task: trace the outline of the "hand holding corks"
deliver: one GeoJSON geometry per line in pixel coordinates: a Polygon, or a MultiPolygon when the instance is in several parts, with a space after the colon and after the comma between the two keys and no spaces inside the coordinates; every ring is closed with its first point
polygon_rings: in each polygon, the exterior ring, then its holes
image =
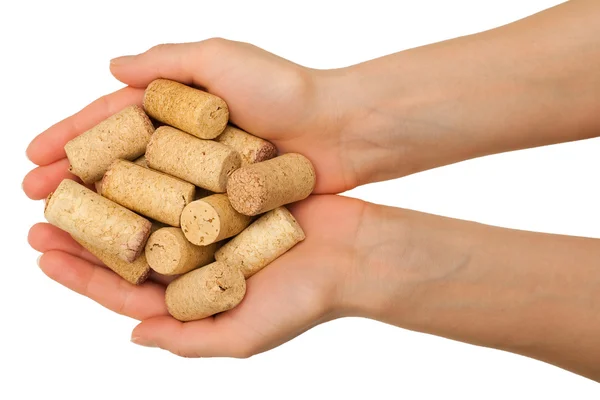
{"type": "Polygon", "coordinates": [[[114,272],[137,286],[144,283],[152,270],[167,275],[181,275],[166,288],[166,303],[169,313],[180,321],[198,320],[232,309],[242,301],[246,291],[245,281],[303,240],[306,234],[284,205],[306,199],[315,188],[316,174],[311,162],[301,154],[291,153],[278,156],[273,144],[228,125],[229,110],[225,101],[213,95],[170,80],[158,79],[150,83],[144,94],[143,108],[130,105],[67,143],[65,148],[70,170],[86,184],[95,184],[98,194],[71,179],[65,179],[46,200],[45,216],[51,224],[66,231],[86,249],[97,256],[114,272]],[[163,123],[170,123],[155,130],[147,114],[163,123]],[[145,217],[170,226],[152,228],[152,222],[145,217]],[[202,192],[213,191],[212,195],[196,196],[196,185],[202,192]]]}
{"type": "MultiPolygon", "coordinates": [[[[213,197],[185,183],[185,179],[220,192],[236,162],[226,151],[214,151],[220,170],[202,162],[202,169],[211,173],[198,175],[189,163],[193,140],[206,140],[206,131],[198,132],[184,120],[175,117],[164,122],[189,131],[186,137],[167,127],[151,135],[167,142],[179,136],[180,163],[173,163],[150,147],[149,160],[134,161],[151,169],[117,161],[105,180],[107,195],[169,224],[190,198],[202,200],[187,210],[178,227],[162,227],[74,183],[56,191],[53,197],[81,221],[75,227],[96,237],[107,229],[114,241],[90,253],[63,231],[45,223],[32,227],[28,241],[43,254],[38,264],[49,277],[117,312],[142,320],[131,339],[141,345],[157,346],[185,356],[226,356],[245,357],[270,349],[327,320],[343,316],[368,317],[400,327],[509,351],[542,360],[600,381],[597,313],[600,248],[596,239],[509,230],[330,195],[362,184],[399,177],[468,159],[496,153],[594,137],[600,132],[598,84],[598,38],[600,5],[593,1],[569,1],[545,12],[487,32],[404,51],[344,68],[323,71],[301,67],[247,44],[215,39],[197,43],[158,46],[142,54],[112,60],[111,72],[128,87],[103,98],[38,136],[28,147],[28,157],[39,166],[23,180],[24,191],[33,199],[45,198],[65,178],[72,178],[64,149],[67,142],[131,105],[141,105],[144,89],[159,77],[201,88],[227,101],[231,123],[275,145],[282,154],[299,153],[312,161],[318,178],[313,195],[289,207],[307,238],[247,280],[245,299],[235,308],[198,321],[180,322],[169,315],[165,302],[165,284],[172,278],[154,273],[143,285],[130,284],[102,265],[130,262],[148,233],[156,231],[150,246],[174,246],[187,256],[169,258],[169,252],[155,250],[133,273],[121,275],[134,284],[145,278],[145,262],[161,264],[164,274],[183,273],[217,250],[217,256],[238,239],[264,237],[258,229],[244,227],[252,216],[234,217],[221,193],[213,197]],[[153,175],[153,166],[177,177],[162,180],[164,213],[155,213],[155,196],[136,196],[118,187],[133,178],[153,175]],[[129,224],[85,225],[84,216],[89,212],[109,209],[129,224]],[[216,216],[204,232],[191,229],[199,212],[216,216]],[[218,250],[212,242],[201,251],[193,244],[220,241],[243,230],[240,235],[218,250]],[[87,192],[77,204],[69,204],[72,192],[87,192]]],[[[174,283],[176,299],[212,305],[231,279],[241,282],[263,264],[261,253],[239,242],[225,260],[190,272],[174,283]],[[237,269],[237,278],[223,269],[227,262],[240,264],[251,259],[253,264],[237,269]],[[202,298],[185,288],[200,283],[213,290],[202,298]]],[[[262,195],[280,191],[285,185],[264,181],[262,175],[272,170],[257,163],[233,180],[244,186],[256,181],[256,198],[235,203],[246,214],[260,213],[282,201],[279,194],[269,200],[262,195]]],[[[246,145],[257,140],[236,140],[233,133],[208,147],[246,145]]],[[[224,108],[211,101],[213,122],[223,121],[224,108]]],[[[72,169],[89,181],[84,165],[72,169]]],[[[133,112],[123,123],[127,124],[143,115],[133,112]]],[[[196,318],[187,306],[181,319],[196,318]]],[[[134,139],[128,158],[140,151],[134,139]]],[[[277,181],[288,179],[280,167],[277,181]]],[[[101,154],[83,154],[98,162],[101,154]]],[[[267,147],[253,155],[269,156],[267,147]]],[[[234,191],[241,199],[249,190],[234,191]]],[[[79,236],[84,247],[94,245],[79,236]]],[[[208,126],[211,118],[196,121],[208,126]]],[[[142,131],[136,139],[143,140],[147,135],[142,131]]],[[[281,212],[274,220],[285,221],[281,212]]]]}
{"type": "MultiPolygon", "coordinates": [[[[48,224],[38,224],[31,229],[30,244],[44,253],[40,266],[50,277],[114,310],[143,321],[132,334],[137,343],[155,345],[187,355],[224,355],[243,356],[270,348],[300,333],[317,320],[322,322],[336,315],[345,266],[353,256],[352,239],[362,204],[355,200],[335,196],[317,195],[289,207],[307,237],[295,250],[280,256],[258,274],[248,279],[245,299],[236,308],[209,318],[184,324],[186,336],[172,334],[181,323],[169,317],[165,304],[165,285],[172,280],[171,274],[181,273],[203,257],[198,251],[186,262],[167,262],[166,254],[151,252],[167,276],[153,272],[145,283],[137,286],[120,284],[123,280],[102,265],[121,262],[96,251],[93,255],[83,249],[67,234],[48,224]]],[[[304,69],[248,45],[219,41],[209,41],[192,46],[173,47],[204,53],[221,44],[231,51],[232,57],[224,58],[246,74],[233,73],[228,79],[208,77],[213,81],[204,81],[199,72],[193,77],[175,69],[169,78],[185,82],[193,81],[225,99],[229,107],[231,122],[270,141],[283,153],[305,154],[314,164],[319,176],[315,192],[324,193],[347,189],[347,171],[343,172],[336,141],[337,132],[324,120],[314,121],[309,110],[320,106],[308,89],[311,78],[304,69]],[[264,76],[251,76],[237,59],[252,60],[271,72],[264,76]],[[289,96],[286,105],[281,104],[283,96],[289,96]]],[[[41,165],[24,180],[24,189],[31,198],[44,198],[65,178],[77,179],[67,171],[69,164],[63,148],[68,141],[132,104],[141,104],[145,86],[159,76],[150,75],[151,65],[133,65],[123,70],[120,78],[141,89],[129,87],[96,102],[74,116],[56,125],[34,140],[28,150],[29,158],[41,165]],[[146,74],[148,82],[132,82],[146,74]]],[[[109,176],[106,196],[110,196],[115,184],[147,173],[123,161],[114,165],[109,176]]],[[[181,243],[181,228],[170,228],[154,223],[151,230],[156,232],[148,243],[152,245],[162,241],[181,243]]],[[[195,198],[204,197],[205,202],[192,202],[189,209],[190,219],[196,212],[213,211],[221,206],[218,194],[207,197],[196,188],[195,198]]],[[[159,47],[136,59],[140,62],[169,63],[171,58],[161,53],[167,48],[159,47]]],[[[189,240],[224,240],[214,229],[200,237],[189,231],[189,240]]],[[[138,259],[139,271],[124,278],[136,283],[145,278],[146,264],[138,259]]],[[[235,136],[228,130],[216,139],[234,147],[235,136]]],[[[240,154],[250,162],[257,161],[256,157],[272,157],[270,149],[262,154],[240,154]]],[[[159,140],[174,131],[164,127],[157,132],[159,140]]],[[[202,74],[210,73],[209,65],[204,65],[202,74]]],[[[142,203],[147,206],[153,199],[147,196],[142,203]]],[[[189,197],[189,192],[181,186],[183,197],[189,197]]],[[[128,192],[125,201],[136,199],[128,192]]],[[[118,77],[118,62],[112,68],[118,77]]],[[[150,210],[137,209],[142,215],[150,210]]],[[[144,159],[134,162],[145,165],[144,159]]]]}

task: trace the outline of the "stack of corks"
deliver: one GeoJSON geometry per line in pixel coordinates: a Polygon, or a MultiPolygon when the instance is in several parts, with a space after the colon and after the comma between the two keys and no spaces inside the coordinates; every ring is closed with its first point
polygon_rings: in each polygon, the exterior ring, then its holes
{"type": "Polygon", "coordinates": [[[181,321],[197,320],[231,309],[241,302],[246,292],[246,280],[304,239],[305,233],[284,205],[309,197],[315,186],[315,171],[310,161],[300,154],[290,153],[278,156],[273,144],[228,124],[229,110],[225,101],[219,97],[173,81],[159,79],[152,82],[145,91],[143,106],[127,107],[66,144],[65,150],[70,163],[70,171],[81,179],[85,185],[65,179],[46,200],[45,217],[50,223],[64,230],[111,269],[132,284],[141,285],[153,270],[161,274],[178,276],[166,288],[166,304],[172,316],[181,321]],[[150,117],[164,124],[155,129],[150,117]]]}

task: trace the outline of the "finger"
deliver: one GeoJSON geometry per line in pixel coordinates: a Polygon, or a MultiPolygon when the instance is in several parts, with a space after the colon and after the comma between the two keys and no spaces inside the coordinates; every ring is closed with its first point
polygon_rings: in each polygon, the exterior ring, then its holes
{"type": "Polygon", "coordinates": [[[61,251],[90,262],[96,265],[103,266],[103,263],[85,249],[79,244],[66,232],[48,223],[38,223],[31,228],[28,235],[28,241],[32,248],[39,252],[44,253],[54,250],[61,251]]]}
{"type": "Polygon", "coordinates": [[[290,276],[288,269],[302,269],[305,260],[300,257],[290,257],[289,252],[248,280],[245,298],[238,306],[231,310],[202,320],[183,323],[170,317],[161,317],[142,321],[132,332],[132,341],[143,346],[158,347],[184,357],[226,357],[245,358],[266,351],[294,338],[309,329],[332,318],[318,303],[317,297],[310,294],[310,290],[289,290],[288,281],[294,281],[294,276],[290,276]]]}
{"type": "Polygon", "coordinates": [[[136,319],[141,320],[167,314],[164,298],[164,287],[158,284],[149,282],[136,286],[127,282],[111,271],[64,252],[52,250],[43,254],[39,260],[40,267],[47,276],[70,289],[95,301],[114,312],[136,319]]]}
{"type": "Polygon", "coordinates": [[[108,95],[102,97],[92,103],[74,115],[56,124],[36,137],[30,144],[27,149],[27,156],[34,163],[41,166],[51,164],[65,157],[64,146],[70,140],[93,127],[103,120],[116,113],[126,107],[135,104],[141,105],[143,90],[126,87],[108,95]]]}
{"type": "MultiPolygon", "coordinates": [[[[48,223],[38,223],[31,228],[29,232],[28,239],[29,244],[36,250],[43,253],[53,250],[59,250],[90,262],[91,263],[106,268],[102,262],[79,244],[66,232],[48,223]]],[[[176,278],[176,276],[167,276],[159,274],[152,270],[149,279],[162,285],[166,285],[176,278]]]]}
{"type": "MultiPolygon", "coordinates": [[[[217,63],[211,63],[210,60],[221,60],[220,66],[223,67],[223,62],[231,62],[232,49],[240,49],[250,45],[218,38],[212,38],[201,42],[176,44],[163,44],[156,46],[145,52],[138,55],[120,57],[111,61],[111,72],[119,80],[133,87],[145,87],[153,80],[159,78],[165,78],[205,88],[210,91],[211,85],[222,72],[223,68],[217,68],[217,63]]],[[[237,52],[238,57],[243,56],[237,52]]]]}
{"type": "Polygon", "coordinates": [[[62,180],[67,179],[75,180],[81,182],[78,178],[69,172],[69,162],[66,158],[55,162],[49,165],[38,167],[29,172],[24,179],[22,184],[25,194],[30,198],[36,200],[45,199],[50,193],[56,189],[62,180]]]}
{"type": "Polygon", "coordinates": [[[235,339],[223,324],[217,323],[215,318],[211,317],[202,320],[183,323],[169,316],[161,316],[142,321],[133,331],[131,339],[136,344],[149,347],[158,347],[184,357],[212,357],[216,356],[229,357],[244,357],[245,355],[239,350],[235,339]]]}

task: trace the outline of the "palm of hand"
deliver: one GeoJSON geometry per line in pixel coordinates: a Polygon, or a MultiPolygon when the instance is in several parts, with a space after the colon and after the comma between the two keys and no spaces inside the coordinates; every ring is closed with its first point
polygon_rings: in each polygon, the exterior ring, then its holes
{"type": "MultiPolygon", "coordinates": [[[[155,345],[185,356],[247,356],[277,346],[317,324],[335,317],[339,308],[341,280],[345,275],[344,268],[354,262],[354,237],[359,226],[362,203],[348,198],[326,195],[315,195],[291,208],[306,233],[307,239],[250,279],[245,299],[237,308],[208,319],[183,324],[169,317],[164,304],[164,277],[155,276],[153,280],[139,287],[132,286],[101,266],[97,260],[78,246],[70,236],[47,224],[38,224],[31,229],[29,240],[33,247],[45,253],[40,264],[45,273],[54,279],[115,311],[143,321],[132,334],[140,344],[155,345]]],[[[218,62],[206,63],[201,77],[187,73],[185,68],[166,65],[164,77],[202,86],[228,100],[232,121],[244,129],[272,141],[284,152],[301,152],[314,162],[318,178],[317,191],[323,193],[334,192],[348,188],[333,122],[320,119],[316,109],[322,104],[308,74],[302,68],[245,44],[218,42],[203,49],[197,57],[211,57],[210,52],[221,52],[218,62]]],[[[69,176],[63,148],[66,141],[127,105],[140,102],[143,90],[129,87],[99,100],[78,114],[54,126],[34,140],[28,150],[29,157],[41,166],[29,174],[24,181],[24,190],[33,198],[44,198],[64,178],[69,176]]],[[[146,64],[161,61],[161,53],[175,50],[164,46],[142,55],[134,67],[112,66],[116,77],[133,86],[143,87],[154,78],[156,69],[146,64]]]]}

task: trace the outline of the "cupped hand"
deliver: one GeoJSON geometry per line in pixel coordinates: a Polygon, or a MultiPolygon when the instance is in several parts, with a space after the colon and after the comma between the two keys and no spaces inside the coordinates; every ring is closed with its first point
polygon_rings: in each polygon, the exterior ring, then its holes
{"type": "Polygon", "coordinates": [[[159,45],[140,55],[120,57],[111,62],[111,70],[115,77],[125,83],[128,87],[101,98],[78,113],[52,127],[34,139],[27,150],[28,157],[39,167],[28,174],[23,183],[26,194],[33,199],[45,198],[64,177],[74,178],[67,171],[68,162],[64,150],[65,143],[128,105],[141,104],[144,88],[155,78],[167,78],[202,88],[225,99],[229,105],[231,122],[251,133],[273,142],[282,153],[298,152],[308,157],[314,163],[318,176],[316,193],[338,193],[356,186],[355,172],[341,142],[341,132],[350,113],[342,107],[327,73],[302,67],[249,44],[218,39],[211,39],[196,43],[159,45]]]}
{"type": "Polygon", "coordinates": [[[214,356],[247,357],[273,348],[319,324],[343,315],[346,311],[346,288],[357,259],[354,247],[364,205],[361,201],[340,196],[316,195],[290,208],[306,232],[305,240],[252,277],[247,282],[247,293],[241,304],[232,310],[202,320],[182,323],[169,316],[164,303],[164,283],[148,282],[140,286],[131,285],[101,265],[67,234],[48,224],[38,224],[31,229],[29,240],[35,249],[44,253],[39,261],[41,269],[51,278],[116,312],[143,321],[133,330],[132,339],[137,344],[162,348],[179,355],[190,357],[210,357],[214,356]]]}
{"type": "MultiPolygon", "coordinates": [[[[165,278],[157,275],[141,286],[133,286],[115,275],[65,233],[48,224],[38,224],[31,229],[29,239],[33,248],[44,253],[39,262],[41,269],[51,278],[117,312],[142,321],[131,337],[136,343],[160,347],[185,356],[226,356],[245,357],[274,347],[318,324],[344,314],[347,282],[356,260],[355,238],[360,225],[364,203],[352,199],[329,195],[313,195],[308,199],[292,206],[292,211],[306,232],[307,239],[248,280],[246,297],[236,309],[200,321],[181,323],[169,316],[164,303],[165,278]]],[[[283,152],[300,152],[312,160],[317,172],[316,193],[335,193],[355,186],[354,172],[345,158],[339,135],[345,123],[345,116],[322,73],[296,65],[250,45],[218,39],[193,44],[158,46],[140,55],[116,59],[111,64],[112,74],[129,86],[93,103],[78,113],[52,127],[33,140],[27,151],[29,158],[39,166],[28,174],[23,183],[24,191],[33,199],[45,198],[64,178],[71,178],[63,149],[66,142],[130,104],[141,104],[143,89],[152,80],[161,77],[200,87],[224,98],[229,104],[231,121],[249,132],[272,141],[283,152]]]]}

